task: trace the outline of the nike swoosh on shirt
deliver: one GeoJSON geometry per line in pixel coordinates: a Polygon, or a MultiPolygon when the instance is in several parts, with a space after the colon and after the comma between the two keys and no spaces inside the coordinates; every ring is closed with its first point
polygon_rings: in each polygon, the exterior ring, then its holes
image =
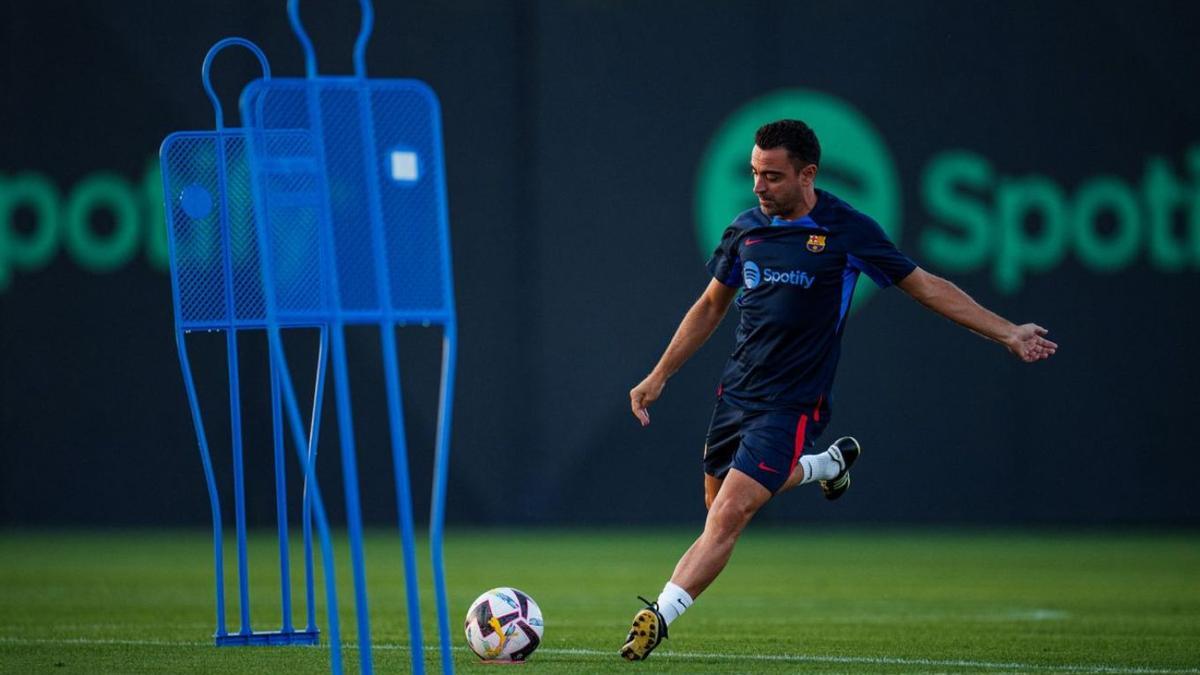
{"type": "Polygon", "coordinates": [[[763,241],[760,237],[759,239],[745,239],[744,243],[746,247],[752,246],[763,241]]]}
{"type": "Polygon", "coordinates": [[[772,473],[779,474],[780,471],[768,466],[763,462],[758,463],[758,469],[772,473]]]}

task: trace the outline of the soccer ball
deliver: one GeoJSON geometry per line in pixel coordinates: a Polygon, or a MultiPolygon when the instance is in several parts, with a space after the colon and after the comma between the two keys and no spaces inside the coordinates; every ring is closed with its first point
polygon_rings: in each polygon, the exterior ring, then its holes
{"type": "Polygon", "coordinates": [[[485,661],[523,661],[531,655],[540,644],[544,628],[541,610],[528,595],[514,588],[500,587],[486,591],[473,602],[468,611],[465,622],[465,633],[468,644],[472,651],[485,661]]]}

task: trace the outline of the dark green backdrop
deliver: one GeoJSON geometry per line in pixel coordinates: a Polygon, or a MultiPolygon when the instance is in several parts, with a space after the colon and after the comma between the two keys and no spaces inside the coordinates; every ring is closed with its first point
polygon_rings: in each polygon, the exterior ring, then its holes
{"type": "MultiPolygon", "coordinates": [[[[670,384],[645,430],[628,413],[627,391],[653,365],[682,314],[704,285],[705,222],[728,220],[739,210],[740,160],[709,145],[754,100],[812,118],[829,157],[821,180],[881,219],[909,254],[1009,318],[1045,324],[1062,347],[1052,361],[1029,366],[924,310],[895,290],[866,298],[849,322],[829,439],[853,432],[867,447],[849,498],[827,506],[812,489],[771,504],[764,517],[777,522],[1200,523],[1193,430],[1200,370],[1195,312],[1200,284],[1200,55],[1194,44],[1200,13],[1193,2],[1051,2],[499,2],[379,2],[368,62],[373,76],[424,78],[443,98],[461,346],[448,518],[473,524],[695,521],[702,515],[699,459],[718,374],[732,339],[732,318],[670,384]]],[[[213,126],[198,69],[207,46],[225,35],[242,35],[262,44],[280,75],[299,75],[303,64],[280,2],[11,2],[0,9],[0,524],[207,523],[207,501],[176,356],[152,161],[166,132],[213,126]]],[[[356,408],[368,423],[359,430],[365,507],[372,521],[394,519],[376,336],[352,333],[356,408]]],[[[405,331],[402,344],[418,501],[427,501],[439,341],[435,331],[405,331]]],[[[273,518],[261,343],[249,335],[244,383],[252,439],[250,519],[263,525],[273,518]]],[[[326,71],[348,72],[358,9],[348,0],[304,7],[326,71]]],[[[222,352],[214,336],[194,337],[214,438],[225,438],[222,352]]],[[[250,56],[233,52],[218,59],[215,80],[228,109],[257,68],[250,56]]],[[[328,415],[321,472],[331,506],[340,503],[334,420],[328,415]]]]}

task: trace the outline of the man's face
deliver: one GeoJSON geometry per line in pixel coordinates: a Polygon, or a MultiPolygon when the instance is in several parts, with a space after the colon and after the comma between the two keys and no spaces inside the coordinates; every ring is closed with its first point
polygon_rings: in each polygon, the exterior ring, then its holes
{"type": "Polygon", "coordinates": [[[754,192],[758,198],[761,211],[767,215],[788,218],[803,206],[803,197],[805,190],[811,188],[816,169],[815,165],[807,165],[801,172],[797,170],[789,157],[786,149],[782,147],[765,150],[755,145],[751,157],[751,170],[754,181],[754,192]]]}

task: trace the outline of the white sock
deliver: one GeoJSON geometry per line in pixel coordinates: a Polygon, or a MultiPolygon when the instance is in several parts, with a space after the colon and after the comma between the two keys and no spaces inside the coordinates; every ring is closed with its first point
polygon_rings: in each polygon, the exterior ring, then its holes
{"type": "Polygon", "coordinates": [[[683,588],[668,581],[657,599],[658,608],[668,626],[693,604],[693,599],[683,588]]]}
{"type": "Polygon", "coordinates": [[[836,477],[843,465],[832,458],[831,452],[835,446],[831,446],[829,450],[813,456],[802,455],[798,461],[804,470],[804,477],[800,484],[806,484],[818,480],[830,480],[836,477]]]}

